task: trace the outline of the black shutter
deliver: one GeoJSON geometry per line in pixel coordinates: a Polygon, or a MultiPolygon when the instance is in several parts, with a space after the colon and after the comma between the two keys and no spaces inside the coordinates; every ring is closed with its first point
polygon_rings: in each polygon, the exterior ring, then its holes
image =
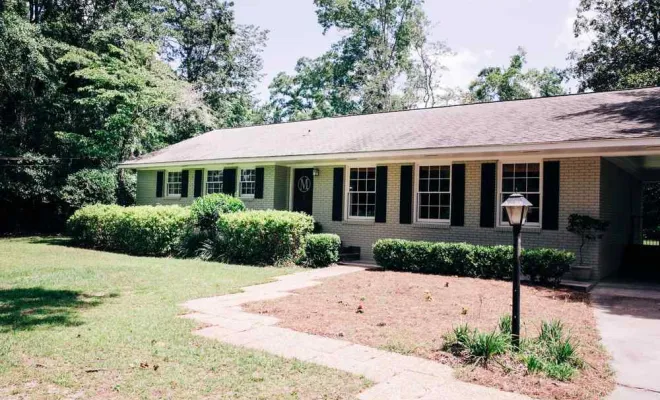
{"type": "Polygon", "coordinates": [[[497,163],[483,163],[481,166],[481,175],[480,218],[480,227],[487,228],[492,228],[495,226],[496,212],[495,206],[496,198],[496,171],[497,163]]]}
{"type": "Polygon", "coordinates": [[[182,173],[182,180],[181,197],[183,198],[188,197],[189,176],[189,170],[183,170],[182,173]]]}
{"type": "Polygon", "coordinates": [[[332,221],[342,221],[343,217],[343,203],[344,181],[344,167],[338,167],[334,168],[333,175],[333,183],[332,206],[332,221]]]}
{"type": "Polygon", "coordinates": [[[451,226],[464,226],[465,202],[465,164],[452,164],[451,189],[451,226]]]}
{"type": "Polygon", "coordinates": [[[163,197],[164,176],[164,171],[157,171],[156,184],[156,197],[159,198],[163,197]]]}
{"type": "Polygon", "coordinates": [[[203,175],[203,170],[195,170],[194,181],[194,197],[199,197],[202,195],[203,175]]]}
{"type": "Polygon", "coordinates": [[[234,169],[223,169],[223,193],[231,195],[235,195],[236,191],[236,171],[235,167],[234,169]]]}
{"type": "Polygon", "coordinates": [[[543,178],[542,225],[542,229],[547,230],[558,230],[559,220],[560,181],[560,161],[546,161],[543,165],[543,178]]]}
{"type": "Polygon", "coordinates": [[[375,217],[375,222],[380,223],[386,223],[387,203],[387,166],[378,166],[376,169],[376,194],[375,217]]]}
{"type": "Polygon", "coordinates": [[[413,196],[413,165],[401,165],[400,188],[400,224],[412,224],[413,196]]]}
{"type": "Polygon", "coordinates": [[[261,199],[263,198],[264,188],[264,168],[256,168],[255,172],[256,176],[255,191],[255,198],[257,199],[261,199]]]}

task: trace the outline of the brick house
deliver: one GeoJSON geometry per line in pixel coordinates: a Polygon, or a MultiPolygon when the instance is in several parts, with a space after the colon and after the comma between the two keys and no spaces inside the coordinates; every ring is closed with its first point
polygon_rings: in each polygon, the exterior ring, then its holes
{"type": "Polygon", "coordinates": [[[568,215],[578,213],[610,221],[610,228],[603,239],[585,248],[585,263],[596,266],[591,277],[597,280],[620,268],[625,246],[642,240],[640,227],[642,182],[660,178],[660,87],[633,90],[437,108],[324,119],[213,131],[124,163],[120,167],[138,170],[137,204],[189,204],[197,197],[216,192],[228,193],[243,198],[248,208],[302,211],[313,215],[324,231],[339,234],[344,244],[361,247],[363,259],[372,259],[371,245],[379,238],[397,238],[489,244],[510,244],[512,234],[499,205],[511,192],[522,192],[534,205],[524,229],[524,246],[560,248],[577,251],[580,239],[566,230],[568,215]]]}

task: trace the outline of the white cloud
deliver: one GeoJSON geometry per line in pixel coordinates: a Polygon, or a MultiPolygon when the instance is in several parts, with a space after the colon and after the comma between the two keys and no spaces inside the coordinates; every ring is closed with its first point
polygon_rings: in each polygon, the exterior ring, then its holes
{"type": "Polygon", "coordinates": [[[574,25],[577,13],[576,9],[579,3],[579,0],[569,0],[567,16],[563,19],[563,24],[560,31],[556,36],[554,44],[555,48],[563,48],[569,51],[586,49],[592,41],[591,35],[581,35],[580,37],[576,38],[574,34],[574,25]]]}
{"type": "Polygon", "coordinates": [[[455,52],[454,54],[441,57],[441,63],[449,69],[444,71],[440,82],[442,87],[460,87],[465,89],[476,76],[483,66],[483,59],[488,58],[492,55],[492,51],[487,50],[480,54],[478,54],[467,49],[462,49],[455,52]]]}

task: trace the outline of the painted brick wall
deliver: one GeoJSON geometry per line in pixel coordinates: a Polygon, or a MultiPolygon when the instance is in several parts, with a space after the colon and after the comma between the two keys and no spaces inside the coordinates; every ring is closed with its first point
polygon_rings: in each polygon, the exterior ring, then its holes
{"type": "MultiPolygon", "coordinates": [[[[190,205],[194,200],[194,173],[191,168],[189,183],[188,198],[178,198],[156,197],[156,181],[157,171],[150,171],[138,170],[136,203],[139,205],[152,205],[156,204],[173,205],[190,205]]],[[[276,179],[275,166],[264,166],[264,197],[261,199],[242,199],[248,208],[253,209],[273,209],[275,206],[276,179]]],[[[240,170],[237,174],[237,192],[238,190],[238,184],[240,170]]],[[[278,187],[280,197],[282,189],[278,187]]]]}
{"type": "MultiPolygon", "coordinates": [[[[331,215],[333,167],[321,167],[319,176],[315,177],[314,207],[314,216],[322,225],[325,232],[338,233],[346,245],[361,246],[364,259],[371,259],[373,255],[371,249],[374,242],[381,238],[401,238],[405,239],[456,242],[467,242],[486,245],[510,244],[512,240],[510,228],[479,228],[481,172],[481,161],[466,162],[465,227],[411,225],[399,224],[400,164],[388,164],[387,223],[381,223],[350,221],[332,221],[331,215]]],[[[560,191],[559,230],[555,231],[529,229],[524,232],[523,243],[525,247],[545,247],[558,248],[576,251],[579,245],[579,239],[566,231],[567,219],[569,214],[574,212],[587,214],[597,217],[599,213],[600,158],[561,158],[560,177],[560,191]]],[[[598,263],[598,245],[585,249],[585,261],[594,264],[598,263]]]]}
{"type": "Polygon", "coordinates": [[[610,222],[609,228],[600,242],[600,267],[592,277],[598,279],[605,277],[618,269],[623,259],[623,251],[626,245],[632,241],[637,242],[641,238],[633,237],[633,216],[640,216],[642,209],[642,183],[630,174],[609,161],[602,158],[601,168],[600,218],[610,222]]]}

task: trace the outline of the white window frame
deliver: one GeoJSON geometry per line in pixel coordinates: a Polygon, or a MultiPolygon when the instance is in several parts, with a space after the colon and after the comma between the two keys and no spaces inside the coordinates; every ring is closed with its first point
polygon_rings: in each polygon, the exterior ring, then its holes
{"type": "Polygon", "coordinates": [[[530,164],[534,163],[539,164],[539,222],[527,222],[524,227],[542,228],[543,212],[543,182],[544,178],[543,173],[543,159],[510,159],[512,160],[500,161],[498,162],[497,185],[497,227],[511,227],[508,222],[502,221],[502,213],[505,212],[502,207],[502,191],[503,169],[504,164],[530,164]]]}
{"type": "Polygon", "coordinates": [[[170,184],[169,179],[170,174],[175,173],[176,173],[180,174],[181,178],[180,184],[181,186],[181,192],[183,191],[183,179],[182,170],[167,170],[164,177],[164,185],[165,185],[164,189],[165,195],[164,197],[169,198],[181,198],[181,193],[178,194],[170,194],[169,192],[169,188],[170,184]]]}
{"type": "MultiPolygon", "coordinates": [[[[223,193],[224,187],[224,168],[212,168],[210,169],[205,169],[204,191],[205,194],[210,194],[208,190],[208,186],[209,182],[208,177],[209,179],[209,172],[214,172],[218,171],[222,172],[223,176],[221,184],[222,184],[222,188],[220,192],[218,193],[223,193]]],[[[211,182],[214,183],[219,183],[217,182],[211,182]]]]}
{"type": "Polygon", "coordinates": [[[377,182],[378,176],[377,169],[377,165],[371,164],[354,164],[350,165],[345,165],[345,175],[344,179],[345,185],[344,191],[345,197],[344,220],[371,221],[375,221],[375,207],[376,203],[374,203],[374,216],[351,216],[350,210],[351,206],[350,189],[350,173],[351,169],[356,169],[373,168],[375,174],[374,185],[374,190],[373,192],[376,197],[378,196],[377,189],[377,182]]]}
{"type": "Polygon", "coordinates": [[[245,181],[254,183],[255,192],[256,192],[256,167],[249,166],[251,167],[243,167],[238,170],[237,185],[238,197],[245,199],[255,199],[255,193],[250,194],[244,194],[242,190],[243,189],[242,180],[243,175],[243,171],[252,170],[254,173],[254,181],[245,181]]]}
{"type": "MultiPolygon", "coordinates": [[[[427,163],[423,163],[415,164],[413,176],[414,182],[414,195],[413,199],[414,203],[413,209],[414,215],[414,222],[417,224],[428,224],[449,225],[451,222],[451,214],[452,210],[451,205],[453,170],[453,164],[450,162],[429,162],[427,163]],[[419,219],[419,197],[420,199],[419,183],[420,171],[421,167],[429,167],[431,166],[449,166],[450,168],[449,193],[450,197],[450,203],[449,207],[450,211],[448,219],[419,219]]],[[[437,192],[440,193],[447,193],[445,192],[437,192]]]]}

